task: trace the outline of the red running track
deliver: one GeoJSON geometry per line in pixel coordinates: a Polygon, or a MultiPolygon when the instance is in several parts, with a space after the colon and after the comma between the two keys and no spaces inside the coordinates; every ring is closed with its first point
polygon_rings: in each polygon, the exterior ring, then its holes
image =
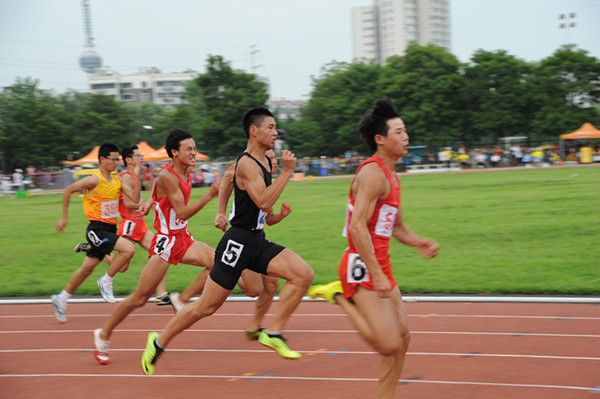
{"type": "MultiPolygon", "coordinates": [[[[257,342],[246,340],[243,333],[254,307],[253,302],[228,302],[213,316],[199,322],[176,338],[157,363],[155,376],[144,376],[139,364],[148,331],[161,331],[173,313],[172,309],[149,303],[128,317],[113,334],[111,348],[111,365],[103,366],[94,361],[92,331],[103,324],[115,305],[103,303],[70,303],[67,314],[68,322],[61,325],[53,318],[51,304],[0,305],[0,397],[13,398],[167,398],[175,395],[181,398],[372,398],[376,397],[378,356],[364,343],[338,307],[321,301],[303,301],[290,321],[286,334],[290,347],[304,354],[300,360],[286,360],[257,342]]],[[[442,398],[529,399],[600,398],[600,304],[487,303],[407,302],[412,339],[396,397],[405,398],[442,398]]]]}

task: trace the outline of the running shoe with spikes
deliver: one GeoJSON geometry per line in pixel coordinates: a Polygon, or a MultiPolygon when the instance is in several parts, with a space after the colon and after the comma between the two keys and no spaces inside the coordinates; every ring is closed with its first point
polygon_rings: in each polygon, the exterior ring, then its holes
{"type": "Polygon", "coordinates": [[[250,340],[258,340],[260,335],[263,330],[263,328],[258,328],[257,330],[253,331],[246,330],[245,333],[245,337],[250,340]]]}
{"type": "Polygon", "coordinates": [[[109,364],[109,356],[108,352],[109,352],[110,341],[101,340],[100,335],[103,329],[99,328],[94,331],[94,338],[95,350],[94,354],[95,358],[100,364],[105,365],[109,364]]]}
{"type": "Polygon", "coordinates": [[[160,306],[169,305],[171,304],[170,295],[170,293],[169,292],[165,292],[159,296],[157,296],[155,301],[156,305],[160,306]]]}
{"type": "Polygon", "coordinates": [[[64,314],[66,310],[67,306],[67,303],[62,303],[59,298],[59,296],[55,294],[51,296],[51,300],[53,307],[54,311],[54,315],[57,320],[62,323],[66,323],[67,319],[64,314]]]}
{"type": "Polygon", "coordinates": [[[311,299],[322,298],[333,304],[336,304],[335,296],[343,293],[343,289],[341,281],[337,280],[327,284],[321,285],[316,285],[310,288],[307,293],[311,299]]]}
{"type": "Polygon", "coordinates": [[[108,282],[104,281],[102,277],[98,279],[97,284],[101,294],[103,298],[106,302],[112,303],[116,303],[113,293],[112,280],[108,282]]]}
{"type": "Polygon", "coordinates": [[[278,354],[287,359],[296,359],[301,357],[301,354],[292,350],[288,347],[286,343],[286,339],[281,335],[269,335],[266,331],[262,331],[259,335],[258,340],[260,343],[275,350],[278,354]]]}
{"type": "Polygon", "coordinates": [[[172,293],[171,292],[170,297],[171,304],[176,312],[176,313],[180,311],[185,305],[185,303],[181,302],[179,293],[172,293]]]}
{"type": "Polygon", "coordinates": [[[158,338],[159,334],[156,332],[152,332],[148,334],[146,346],[143,354],[141,360],[141,365],[143,372],[147,375],[153,375],[154,371],[155,364],[158,359],[163,351],[156,343],[156,339],[158,338]]]}
{"type": "Polygon", "coordinates": [[[87,252],[90,248],[91,247],[89,243],[87,242],[80,242],[82,243],[78,243],[73,249],[74,252],[76,253],[83,252],[87,252]]]}

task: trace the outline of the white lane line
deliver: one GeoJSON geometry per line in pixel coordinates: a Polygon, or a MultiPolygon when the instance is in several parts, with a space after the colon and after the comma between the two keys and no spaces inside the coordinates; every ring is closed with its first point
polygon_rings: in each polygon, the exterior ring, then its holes
{"type": "MultiPolygon", "coordinates": [[[[476,303],[557,303],[596,304],[600,303],[600,296],[533,296],[505,295],[434,295],[426,296],[410,295],[403,295],[404,302],[453,302],[476,303]]],[[[0,299],[0,305],[5,304],[34,304],[51,303],[50,298],[31,298],[15,297],[0,299]]],[[[91,303],[104,303],[105,301],[99,297],[83,297],[81,298],[71,298],[68,302],[91,303]]],[[[257,298],[252,298],[242,295],[233,295],[227,298],[227,302],[254,302],[257,298]]],[[[302,298],[302,302],[324,302],[325,300],[320,298],[316,299],[311,299],[307,295],[302,298]]],[[[117,302],[123,301],[126,297],[115,297],[117,302]]],[[[275,295],[274,301],[279,301],[279,296],[275,295]]],[[[155,298],[151,297],[148,302],[153,302],[155,298]]],[[[190,300],[196,300],[200,297],[194,297],[190,300]]]]}
{"type": "MultiPolygon", "coordinates": [[[[50,377],[68,378],[77,377],[87,378],[94,377],[105,378],[109,377],[118,378],[154,378],[201,379],[238,379],[285,380],[316,381],[349,382],[376,382],[378,379],[370,378],[345,378],[323,377],[276,376],[254,375],[235,376],[219,375],[154,375],[150,377],[142,374],[11,374],[1,374],[0,378],[17,378],[50,377]]],[[[487,382],[455,381],[423,380],[412,379],[406,380],[400,379],[398,383],[416,383],[435,384],[466,385],[504,387],[526,388],[549,389],[577,390],[594,391],[598,389],[595,387],[588,387],[534,384],[501,383],[487,382]]]]}
{"type": "MultiPolygon", "coordinates": [[[[547,333],[538,333],[518,331],[519,332],[482,332],[460,331],[411,331],[411,334],[455,335],[474,335],[493,336],[548,337],[581,338],[600,338],[600,335],[592,334],[569,334],[547,333]]],[[[8,330],[4,331],[0,331],[0,334],[12,334],[67,333],[84,333],[89,334],[93,330],[8,330]]],[[[357,330],[298,330],[290,329],[285,332],[294,333],[318,333],[316,334],[331,333],[335,334],[342,333],[357,333],[357,330]]],[[[241,333],[245,330],[233,329],[187,329],[186,332],[217,333],[241,333]]],[[[154,329],[145,328],[143,329],[121,329],[113,330],[116,332],[150,332],[154,329]]]]}
{"type": "MultiPolygon", "coordinates": [[[[447,353],[425,352],[408,352],[407,355],[416,356],[436,356],[459,357],[486,357],[517,358],[547,359],[566,360],[600,361],[600,357],[555,356],[543,355],[498,354],[476,353],[447,353]]],[[[168,352],[205,353],[272,353],[272,350],[223,349],[168,349],[168,352]]],[[[0,350],[0,353],[35,353],[58,352],[90,352],[94,349],[88,348],[52,348],[50,349],[12,349],[0,350]]],[[[319,350],[305,351],[297,350],[301,353],[311,355],[378,355],[378,353],[373,351],[324,350],[319,350]]],[[[134,349],[115,349],[111,348],[111,352],[141,352],[144,348],[134,349]]]]}
{"type": "MultiPolygon", "coordinates": [[[[409,317],[424,318],[489,318],[512,319],[519,319],[564,320],[600,320],[600,317],[586,316],[571,316],[567,315],[545,316],[523,315],[472,315],[450,314],[408,314],[409,317]]],[[[54,318],[54,314],[25,315],[0,315],[0,319],[38,318],[54,318]]],[[[347,317],[346,315],[337,313],[333,314],[324,314],[294,313],[293,317],[347,317]]],[[[156,314],[158,313],[146,314],[139,313],[127,315],[129,317],[173,317],[175,313],[163,314],[156,314]]],[[[252,317],[253,313],[216,313],[210,317],[233,317],[237,316],[248,317],[252,317]]],[[[110,317],[110,313],[99,314],[66,314],[70,317],[110,317]]],[[[274,314],[266,314],[266,316],[274,317],[274,314]]]]}

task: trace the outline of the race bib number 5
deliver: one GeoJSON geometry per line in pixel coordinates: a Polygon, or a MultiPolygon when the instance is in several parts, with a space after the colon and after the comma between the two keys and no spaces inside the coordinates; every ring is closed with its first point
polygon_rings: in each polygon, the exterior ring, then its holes
{"type": "Polygon", "coordinates": [[[347,273],[347,283],[360,283],[369,281],[369,273],[367,267],[358,254],[354,253],[350,253],[348,256],[347,273]]]}
{"type": "Polygon", "coordinates": [[[230,239],[228,240],[226,248],[222,255],[221,260],[223,263],[228,265],[232,267],[235,267],[240,257],[244,247],[244,245],[230,239]]]}

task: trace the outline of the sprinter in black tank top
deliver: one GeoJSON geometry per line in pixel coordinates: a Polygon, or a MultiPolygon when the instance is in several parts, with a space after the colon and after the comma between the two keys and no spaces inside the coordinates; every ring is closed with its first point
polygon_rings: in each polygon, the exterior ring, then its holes
{"type": "Polygon", "coordinates": [[[267,169],[266,152],[273,148],[277,135],[275,119],[270,111],[264,108],[253,108],[245,114],[243,125],[248,141],[246,151],[251,157],[242,156],[238,159],[235,174],[236,189],[234,203],[242,209],[235,210],[240,224],[229,228],[220,241],[215,252],[215,262],[207,280],[203,293],[199,300],[189,304],[179,311],[155,340],[148,340],[142,359],[142,364],[146,374],[153,374],[156,361],[167,344],[177,335],[201,319],[211,315],[218,310],[228,297],[238,280],[242,271],[246,268],[286,280],[280,292],[280,298],[275,314],[268,328],[261,332],[258,341],[273,349],[283,357],[293,359],[301,357],[301,354],[290,349],[283,338],[282,332],[291,315],[300,303],[314,276],[313,270],[300,256],[288,249],[266,240],[264,231],[260,226],[260,212],[269,212],[278,200],[292,175],[296,165],[296,157],[290,151],[284,150],[281,155],[283,169],[276,181],[268,186],[266,180],[270,174],[267,169]],[[250,215],[240,215],[244,208],[250,215]],[[251,211],[258,209],[258,214],[251,211]]]}

